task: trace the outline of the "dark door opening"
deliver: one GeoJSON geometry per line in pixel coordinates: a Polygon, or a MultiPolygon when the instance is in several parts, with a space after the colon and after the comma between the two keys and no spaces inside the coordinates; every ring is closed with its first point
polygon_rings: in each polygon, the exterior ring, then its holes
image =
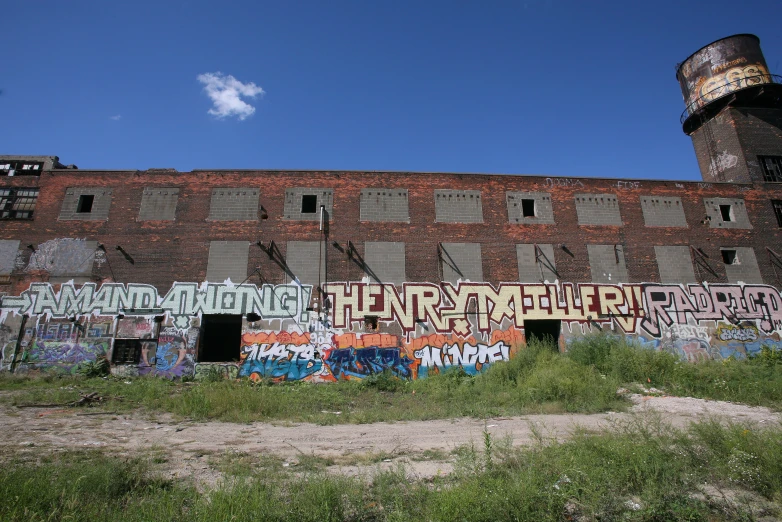
{"type": "Polygon", "coordinates": [[[561,321],[557,320],[525,320],[524,324],[526,341],[529,343],[532,339],[542,342],[553,343],[557,348],[560,334],[561,321]]]}
{"type": "Polygon", "coordinates": [[[239,361],[240,357],[242,319],[242,315],[202,315],[201,338],[198,362],[220,362],[239,361]]]}

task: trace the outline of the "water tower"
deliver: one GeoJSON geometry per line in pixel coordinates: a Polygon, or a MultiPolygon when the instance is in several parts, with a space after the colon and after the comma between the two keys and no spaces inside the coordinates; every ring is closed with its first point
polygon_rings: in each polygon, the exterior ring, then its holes
{"type": "Polygon", "coordinates": [[[684,132],[691,137],[704,181],[713,182],[782,182],[782,82],[782,78],[770,73],[760,47],[759,37],[749,34],[739,34],[717,40],[695,52],[677,67],[677,77],[685,100],[686,108],[681,117],[684,132]]]}

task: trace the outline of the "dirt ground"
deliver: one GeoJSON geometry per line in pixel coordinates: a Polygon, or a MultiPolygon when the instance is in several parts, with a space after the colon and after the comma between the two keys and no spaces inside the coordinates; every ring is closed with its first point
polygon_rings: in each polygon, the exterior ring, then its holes
{"type": "Polygon", "coordinates": [[[472,443],[480,450],[485,428],[496,441],[509,437],[516,446],[534,443],[538,437],[563,440],[579,428],[593,431],[610,430],[635,419],[657,418],[676,427],[683,427],[693,421],[715,417],[730,421],[772,425],[782,421],[782,416],[766,408],[689,398],[631,395],[634,406],[626,413],[558,415],[533,415],[482,420],[467,418],[427,421],[321,426],[310,424],[255,423],[251,424],[179,421],[165,414],[106,414],[83,408],[63,409],[0,407],[0,439],[4,448],[0,458],[7,459],[11,454],[32,456],[69,449],[101,448],[111,454],[154,456],[161,465],[161,472],[171,477],[189,477],[202,484],[215,484],[221,477],[219,461],[227,456],[247,455],[275,460],[292,469],[316,460],[330,472],[354,475],[371,473],[378,469],[404,463],[412,476],[423,478],[450,473],[453,467],[452,449],[472,443]]]}

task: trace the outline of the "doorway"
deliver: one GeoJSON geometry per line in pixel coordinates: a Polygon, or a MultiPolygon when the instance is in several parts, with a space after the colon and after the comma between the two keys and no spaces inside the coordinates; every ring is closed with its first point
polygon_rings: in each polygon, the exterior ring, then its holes
{"type": "Polygon", "coordinates": [[[221,362],[240,361],[242,319],[242,315],[202,315],[200,347],[198,362],[221,362]]]}
{"type": "Polygon", "coordinates": [[[527,343],[534,339],[540,342],[545,342],[552,343],[558,348],[561,324],[560,320],[524,320],[525,335],[527,343]]]}

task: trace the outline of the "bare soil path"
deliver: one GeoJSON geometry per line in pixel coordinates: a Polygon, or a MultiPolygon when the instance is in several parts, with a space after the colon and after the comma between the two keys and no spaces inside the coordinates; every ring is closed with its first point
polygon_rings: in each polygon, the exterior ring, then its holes
{"type": "Polygon", "coordinates": [[[101,448],[110,453],[126,455],[157,455],[165,464],[163,472],[172,476],[191,477],[202,483],[214,483],[222,476],[215,461],[227,454],[244,455],[281,461],[285,467],[301,465],[308,459],[318,459],[330,473],[363,474],[404,461],[412,475],[424,478],[449,473],[453,467],[452,449],[472,443],[481,448],[484,428],[490,432],[495,441],[508,436],[514,445],[532,444],[541,433],[546,438],[566,439],[577,428],[593,431],[607,430],[639,417],[659,416],[663,421],[679,428],[695,421],[710,418],[767,425],[780,424],[782,416],[766,408],[699,399],[632,395],[633,405],[627,413],[556,415],[530,415],[518,417],[480,419],[466,418],[426,421],[322,426],[310,424],[255,423],[251,424],[181,421],[165,414],[102,414],[88,408],[69,408],[65,409],[0,407],[0,461],[15,455],[37,455],[69,449],[101,448]]]}

